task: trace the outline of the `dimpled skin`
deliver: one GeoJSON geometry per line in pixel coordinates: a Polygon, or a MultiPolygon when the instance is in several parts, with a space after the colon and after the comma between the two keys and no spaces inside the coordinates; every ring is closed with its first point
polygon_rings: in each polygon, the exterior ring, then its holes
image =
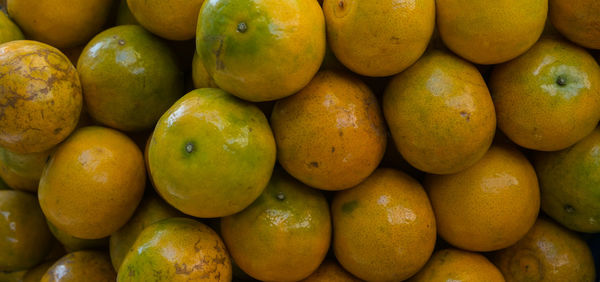
{"type": "Polygon", "coordinates": [[[26,40],[17,40],[0,45],[0,92],[0,146],[18,153],[26,153],[41,152],[49,149],[65,139],[74,129],[78,121],[82,105],[82,91],[78,73],[66,56],[53,47],[42,43],[26,40]]]}
{"type": "Polygon", "coordinates": [[[405,173],[392,169],[378,169],[363,182],[354,188],[338,192],[334,197],[331,208],[333,217],[333,248],[336,257],[343,267],[358,278],[369,281],[400,281],[408,278],[413,275],[424,266],[433,251],[436,239],[436,226],[434,215],[427,195],[420,184],[405,173]]]}
{"type": "Polygon", "coordinates": [[[6,14],[0,11],[0,44],[11,41],[16,40],[20,40],[24,39],[24,35],[16,24],[11,21],[6,14]]]}
{"type": "Polygon", "coordinates": [[[448,48],[460,56],[474,63],[481,64],[496,64],[508,61],[523,53],[536,42],[544,29],[548,8],[548,0],[496,0],[492,1],[470,0],[436,0],[436,7],[437,26],[443,41],[448,48]]]}
{"type": "Polygon", "coordinates": [[[368,76],[389,76],[399,73],[415,62],[422,55],[426,48],[433,32],[435,24],[435,0],[405,0],[401,1],[389,0],[370,1],[360,0],[325,0],[323,6],[326,22],[328,42],[336,57],[347,67],[356,73],[368,76]]]}
{"type": "Polygon", "coordinates": [[[341,267],[337,261],[330,259],[325,259],[319,268],[308,277],[300,281],[303,282],[357,282],[361,281],[349,273],[341,267]]]}
{"type": "Polygon", "coordinates": [[[493,145],[481,160],[469,168],[458,173],[450,175],[429,175],[425,177],[424,185],[428,191],[437,220],[437,229],[440,236],[449,243],[461,249],[473,251],[492,251],[507,247],[515,243],[523,236],[534,223],[538,214],[540,205],[540,196],[537,179],[533,167],[525,157],[516,148],[493,145]]]}
{"type": "Polygon", "coordinates": [[[584,49],[565,41],[549,38],[543,38],[528,51],[517,59],[495,67],[490,76],[490,88],[497,113],[498,127],[514,142],[523,147],[541,151],[556,151],[570,146],[590,133],[597,126],[600,116],[600,68],[591,55],[584,49]]]}
{"type": "Polygon", "coordinates": [[[12,189],[22,190],[32,192],[37,192],[39,180],[41,176],[44,167],[53,149],[37,153],[19,154],[0,147],[0,176],[12,189]]]}
{"type": "Polygon", "coordinates": [[[217,233],[205,225],[195,220],[187,218],[169,218],[150,225],[142,231],[124,260],[118,272],[117,280],[121,282],[132,281],[167,281],[171,282],[188,281],[232,281],[232,270],[231,261],[225,245],[217,233]]]}
{"type": "Polygon", "coordinates": [[[97,251],[78,251],[66,255],[54,263],[41,278],[40,282],[76,282],[80,281],[99,282],[110,282],[115,281],[116,274],[110,263],[110,259],[106,253],[97,251]]]}
{"type": "Polygon", "coordinates": [[[383,111],[391,133],[399,152],[412,166],[426,172],[438,174],[456,173],[472,165],[482,157],[491,145],[496,130],[496,117],[493,103],[485,82],[477,69],[468,62],[450,54],[437,51],[433,51],[425,55],[410,68],[393,78],[386,90],[383,101],[383,111]]]}
{"type": "Polygon", "coordinates": [[[128,7],[138,23],[153,33],[164,38],[171,40],[188,40],[194,38],[198,16],[203,0],[127,0],[128,7]]]}
{"type": "Polygon", "coordinates": [[[384,121],[377,99],[364,83],[353,75],[334,71],[320,71],[307,86],[296,95],[277,101],[270,118],[277,145],[279,162],[291,175],[309,186],[325,190],[340,190],[349,188],[359,183],[371,174],[383,157],[387,141],[384,121]]]}
{"type": "Polygon", "coordinates": [[[563,35],[577,44],[587,48],[596,49],[600,49],[600,16],[600,1],[592,0],[580,0],[576,1],[560,0],[549,0],[549,17],[554,27],[563,35]]]}
{"type": "Polygon", "coordinates": [[[505,280],[499,269],[484,256],[478,253],[474,253],[457,249],[444,249],[435,252],[425,266],[414,276],[407,281],[412,282],[442,282],[449,281],[472,282],[504,282],[505,280]]]}
{"type": "Polygon", "coordinates": [[[125,135],[115,130],[97,126],[92,126],[79,129],[57,148],[43,171],[38,192],[39,201],[46,218],[59,229],[75,237],[83,239],[98,239],[108,236],[123,226],[133,214],[143,195],[145,184],[145,171],[142,153],[135,143],[125,135]]]}
{"type": "Polygon", "coordinates": [[[573,281],[590,282],[595,281],[595,267],[591,251],[585,241],[577,234],[549,220],[540,218],[523,238],[509,248],[494,253],[491,259],[501,270],[507,282],[528,281],[539,281],[554,282],[573,281]]]}

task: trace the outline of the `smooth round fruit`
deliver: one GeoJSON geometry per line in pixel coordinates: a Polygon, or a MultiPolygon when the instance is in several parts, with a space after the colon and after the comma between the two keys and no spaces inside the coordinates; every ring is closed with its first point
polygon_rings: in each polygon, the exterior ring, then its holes
{"type": "Polygon", "coordinates": [[[411,65],[422,55],[426,48],[433,32],[435,24],[435,0],[408,0],[399,2],[394,0],[364,1],[356,0],[324,0],[323,7],[326,23],[328,43],[336,57],[347,67],[357,74],[369,76],[389,76],[399,73],[411,65]]]}
{"type": "Polygon", "coordinates": [[[52,149],[38,153],[29,153],[23,154],[12,152],[0,146],[0,176],[12,189],[22,190],[32,192],[37,192],[39,182],[43,169],[53,150],[52,149]]]}
{"type": "Polygon", "coordinates": [[[322,193],[297,181],[282,171],[276,171],[261,196],[248,207],[242,211],[234,215],[222,218],[221,223],[221,234],[235,262],[243,271],[256,279],[267,281],[297,281],[307,277],[319,267],[329,249],[331,237],[331,221],[328,204],[322,193]]]}
{"type": "Polygon", "coordinates": [[[11,272],[30,268],[40,263],[49,252],[53,242],[52,237],[48,228],[41,210],[34,196],[28,193],[18,191],[6,190],[0,191],[0,211],[3,216],[0,216],[0,259],[0,271],[4,271],[11,272]]]}
{"type": "Polygon", "coordinates": [[[496,64],[508,61],[520,55],[530,48],[539,38],[544,28],[548,9],[548,0],[501,0],[491,1],[469,0],[436,0],[436,14],[437,24],[442,40],[449,49],[460,56],[474,63],[481,64],[496,64]]]}
{"type": "Polygon", "coordinates": [[[237,1],[221,0],[205,1],[198,17],[196,36],[197,51],[209,74],[220,88],[240,98],[254,102],[276,100],[293,94],[303,88],[317,72],[325,54],[326,37],[323,12],[317,1],[305,0],[241,0],[237,1]]]}
{"type": "Polygon", "coordinates": [[[436,225],[434,215],[427,195],[420,184],[405,173],[392,169],[378,169],[364,181],[356,187],[336,193],[333,199],[331,208],[333,217],[333,248],[336,257],[343,267],[358,278],[369,281],[399,281],[404,280],[415,274],[426,263],[433,251],[436,239],[436,225]]]}
{"type": "Polygon", "coordinates": [[[26,40],[19,40],[5,43],[0,46],[0,90],[2,94],[0,98],[0,146],[17,153],[28,153],[41,152],[49,149],[65,139],[74,129],[78,121],[82,106],[82,91],[77,71],[64,54],[53,47],[42,43],[26,40]]]}
{"type": "Polygon", "coordinates": [[[17,40],[21,40],[25,39],[25,38],[19,27],[10,20],[6,14],[0,11],[0,44],[11,41],[17,40]]]}
{"type": "Polygon", "coordinates": [[[124,25],[111,28],[100,33],[89,42],[81,54],[77,66],[80,76],[88,112],[95,120],[114,128],[126,131],[138,131],[152,128],[161,116],[182,94],[183,80],[174,55],[167,45],[160,39],[138,25],[124,25]]]}
{"type": "Polygon", "coordinates": [[[225,245],[215,231],[203,224],[192,219],[184,218],[168,218],[150,225],[142,231],[121,265],[118,274],[118,281],[209,281],[231,281],[232,277],[231,262],[225,245]]]}
{"type": "Polygon", "coordinates": [[[435,252],[425,266],[414,276],[407,281],[414,282],[456,281],[471,282],[477,282],[481,281],[492,282],[505,282],[504,278],[500,270],[485,257],[481,254],[455,249],[444,249],[435,252]]]}
{"type": "Polygon", "coordinates": [[[216,88],[218,87],[208,73],[201,60],[197,52],[194,52],[192,63],[192,77],[194,88],[216,88]]]}
{"type": "Polygon", "coordinates": [[[144,161],[140,150],[135,143],[125,135],[115,130],[96,126],[80,128],[57,148],[43,171],[38,192],[39,201],[42,209],[48,220],[59,229],[72,236],[84,239],[98,239],[108,236],[119,229],[127,222],[134,212],[143,195],[145,184],[145,176],[144,161]]]}
{"type": "Polygon", "coordinates": [[[383,100],[383,111],[395,144],[406,161],[416,168],[429,173],[442,174],[456,173],[474,164],[486,153],[493,140],[496,127],[496,119],[494,105],[484,80],[478,70],[471,64],[453,55],[437,51],[432,51],[424,56],[407,70],[394,77],[386,89],[383,100]]]}
{"type": "Polygon", "coordinates": [[[56,261],[48,261],[43,263],[42,263],[35,267],[28,270],[23,277],[23,280],[20,282],[40,282],[40,281],[43,276],[47,271],[55,262],[56,261]]]}
{"type": "Polygon", "coordinates": [[[253,202],[261,193],[269,181],[275,163],[276,153],[275,141],[267,120],[264,115],[256,106],[241,100],[219,89],[211,88],[205,88],[192,91],[181,98],[161,117],[152,135],[148,153],[149,170],[157,191],[172,206],[189,215],[206,218],[227,216],[241,211],[253,202]]]}
{"type": "Polygon", "coordinates": [[[600,116],[600,67],[584,49],[559,39],[543,38],[528,51],[518,58],[502,65],[495,67],[490,77],[490,88],[496,108],[499,128],[514,142],[523,147],[543,151],[551,151],[560,150],[570,146],[590,133],[597,126],[600,116]]]}
{"type": "Polygon", "coordinates": [[[107,254],[99,251],[79,251],[68,254],[57,261],[49,268],[42,278],[40,282],[76,282],[80,281],[101,282],[115,282],[116,274],[111,265],[110,260],[107,254]]]}
{"type": "Polygon", "coordinates": [[[549,0],[549,18],[556,29],[563,35],[577,44],[587,48],[596,49],[600,49],[600,16],[600,2],[593,0],[580,0],[576,1],[556,0],[549,0]]]}
{"type": "Polygon", "coordinates": [[[327,190],[342,190],[356,185],[369,176],[378,165],[384,155],[386,144],[386,129],[377,99],[367,86],[355,76],[341,72],[324,70],[318,73],[309,84],[297,94],[281,100],[276,103],[271,116],[271,122],[276,140],[278,159],[281,165],[295,178],[312,187],[327,190]]]}
{"type": "Polygon", "coordinates": [[[67,252],[73,252],[83,250],[96,249],[100,250],[105,249],[108,245],[108,237],[97,239],[83,239],[72,236],[65,232],[59,229],[51,223],[47,221],[49,229],[54,236],[64,247],[67,252]]]}
{"type": "Polygon", "coordinates": [[[139,24],[153,33],[164,38],[171,40],[186,40],[194,38],[196,30],[196,26],[198,19],[198,14],[204,0],[127,0],[128,7],[139,24]]]}
{"type": "Polygon", "coordinates": [[[547,281],[551,282],[572,281],[595,281],[595,267],[591,251],[586,242],[575,233],[551,221],[540,218],[523,238],[510,247],[497,252],[492,255],[492,261],[500,268],[507,282],[518,281],[547,281]]]}
{"type": "Polygon", "coordinates": [[[461,249],[473,251],[492,251],[507,247],[515,243],[524,236],[534,223],[538,215],[540,204],[540,195],[537,178],[533,167],[529,162],[517,149],[506,146],[493,145],[480,161],[468,168],[458,173],[450,175],[429,175],[425,177],[424,185],[428,191],[436,218],[438,234],[449,243],[461,249]]]}
{"type": "Polygon", "coordinates": [[[357,282],[362,281],[353,276],[341,267],[337,261],[330,259],[325,259],[321,264],[318,269],[314,272],[308,277],[300,281],[303,282],[357,282]]]}

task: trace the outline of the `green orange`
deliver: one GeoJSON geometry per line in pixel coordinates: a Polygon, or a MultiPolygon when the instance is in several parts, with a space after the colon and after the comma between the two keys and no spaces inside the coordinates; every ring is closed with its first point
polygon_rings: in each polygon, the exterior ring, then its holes
{"type": "Polygon", "coordinates": [[[8,186],[14,189],[32,192],[37,192],[39,181],[44,167],[53,149],[37,153],[29,153],[21,154],[10,151],[0,146],[0,177],[6,182],[8,186]]]}
{"type": "Polygon", "coordinates": [[[414,276],[407,281],[413,282],[452,281],[467,281],[505,282],[504,278],[500,270],[485,257],[481,254],[451,248],[436,251],[425,266],[414,276]]]}
{"type": "Polygon", "coordinates": [[[112,268],[109,257],[106,253],[98,251],[77,251],[66,255],[53,264],[42,277],[41,282],[69,282],[86,281],[109,282],[115,281],[116,275],[115,271],[112,268]]]}
{"type": "Polygon", "coordinates": [[[16,40],[20,40],[24,39],[24,35],[16,24],[10,20],[10,19],[4,12],[0,11],[0,44],[11,41],[16,40]]]}
{"type": "Polygon", "coordinates": [[[217,88],[217,86],[212,78],[211,78],[203,64],[197,52],[194,52],[192,63],[192,76],[193,84],[194,88],[217,88]]]}
{"type": "Polygon", "coordinates": [[[577,1],[557,0],[549,0],[549,17],[552,23],[559,32],[573,42],[586,48],[596,49],[600,49],[600,17],[597,16],[600,14],[600,2],[593,0],[581,0],[577,1]]]}
{"type": "Polygon", "coordinates": [[[22,282],[40,282],[40,281],[43,276],[47,271],[55,262],[56,261],[49,261],[42,263],[28,270],[23,277],[23,278],[22,282]]]}
{"type": "Polygon", "coordinates": [[[59,229],[55,226],[52,223],[48,222],[49,229],[53,235],[64,247],[67,252],[73,252],[82,250],[97,249],[99,250],[106,249],[108,245],[108,237],[97,239],[83,239],[75,237],[59,229]]]}

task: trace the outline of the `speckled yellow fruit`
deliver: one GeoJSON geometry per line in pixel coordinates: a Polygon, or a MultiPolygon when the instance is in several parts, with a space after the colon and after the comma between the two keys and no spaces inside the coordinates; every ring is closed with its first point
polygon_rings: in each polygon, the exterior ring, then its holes
{"type": "Polygon", "coordinates": [[[496,128],[496,119],[494,105],[487,87],[479,71],[471,64],[451,54],[439,51],[430,51],[409,68],[392,79],[385,92],[383,100],[383,111],[395,144],[406,161],[416,168],[429,173],[442,174],[456,173],[474,164],[486,153],[493,140],[496,128]]]}
{"type": "Polygon", "coordinates": [[[548,0],[501,0],[491,1],[469,0],[436,0],[436,9],[437,26],[443,41],[448,48],[460,56],[472,62],[479,64],[495,64],[505,62],[522,54],[536,42],[544,29],[548,8],[548,0]]]}
{"type": "Polygon", "coordinates": [[[515,243],[524,236],[534,223],[538,215],[540,204],[540,195],[537,178],[533,167],[520,151],[514,148],[506,146],[493,145],[480,161],[468,168],[458,173],[450,175],[429,175],[425,177],[424,185],[428,191],[436,218],[438,234],[449,243],[464,250],[477,251],[492,251],[507,247],[515,243]]]}
{"type": "Polygon", "coordinates": [[[169,218],[150,225],[142,231],[121,265],[118,274],[118,281],[171,281],[175,282],[184,281],[231,281],[232,277],[231,261],[227,252],[226,246],[215,232],[205,225],[195,220],[186,218],[169,218]]]}
{"type": "Polygon", "coordinates": [[[383,116],[375,96],[359,78],[344,72],[324,70],[319,72],[305,88],[297,94],[281,100],[276,103],[271,116],[271,122],[276,140],[278,159],[281,165],[293,176],[309,186],[325,190],[340,190],[349,188],[358,184],[371,174],[383,157],[387,141],[383,116]]]}
{"type": "Polygon", "coordinates": [[[201,60],[197,52],[194,52],[192,63],[192,74],[193,84],[195,88],[216,88],[218,87],[208,73],[201,60]]]}
{"type": "Polygon", "coordinates": [[[587,48],[596,49],[600,49],[600,2],[595,0],[580,0],[576,1],[560,0],[549,0],[549,18],[556,29],[563,35],[577,44],[587,48]]]}
{"type": "Polygon", "coordinates": [[[361,281],[349,273],[341,267],[337,261],[330,259],[325,259],[321,264],[318,269],[314,272],[308,277],[300,281],[303,282],[359,282],[361,281]]]}
{"type": "Polygon", "coordinates": [[[119,229],[127,222],[134,212],[143,195],[145,184],[145,169],[142,154],[138,146],[125,135],[115,130],[96,126],[80,128],[57,148],[43,171],[38,192],[39,201],[42,209],[48,220],[58,228],[73,236],[84,239],[96,239],[108,236],[119,229]]]}
{"type": "Polygon", "coordinates": [[[196,26],[200,9],[204,0],[127,0],[128,7],[139,24],[153,33],[170,40],[186,40],[194,38],[196,30],[196,26]]]}
{"type": "Polygon", "coordinates": [[[353,188],[339,192],[334,196],[331,208],[333,219],[333,248],[336,257],[343,267],[358,278],[369,281],[399,281],[409,278],[425,265],[433,251],[436,239],[436,223],[431,205],[426,193],[420,184],[405,173],[392,169],[378,169],[362,183],[353,188]]]}
{"type": "Polygon", "coordinates": [[[43,282],[77,282],[81,281],[100,282],[115,282],[116,274],[113,269],[108,256],[106,253],[97,251],[79,251],[68,254],[57,261],[49,268],[40,281],[43,282]]]}
{"type": "Polygon", "coordinates": [[[64,54],[53,47],[42,43],[26,40],[19,40],[5,43],[0,46],[0,77],[0,146],[17,153],[26,153],[41,152],[49,149],[65,139],[74,129],[78,121],[82,105],[82,91],[77,71],[64,54]]]}
{"type": "Polygon", "coordinates": [[[505,282],[502,274],[496,266],[489,261],[486,257],[481,254],[455,249],[444,249],[435,252],[427,263],[415,276],[408,280],[411,282],[441,282],[450,281],[473,282],[505,282]]]}
{"type": "Polygon", "coordinates": [[[52,149],[38,153],[19,154],[0,147],[0,176],[10,188],[32,192],[37,192],[39,180],[43,169],[52,151],[52,149]]]}
{"type": "Polygon", "coordinates": [[[105,249],[108,245],[108,237],[97,239],[83,239],[72,236],[56,227],[52,223],[48,222],[49,229],[54,236],[64,247],[67,252],[73,252],[82,250],[99,249],[97,250],[105,249]]]}
{"type": "MultiPolygon", "coordinates": [[[[43,263],[42,263],[35,267],[28,270],[23,277],[23,281],[21,282],[40,282],[40,281],[43,276],[47,271],[55,262],[56,261],[48,261],[43,263]]],[[[1,278],[0,281],[2,281],[1,278]]]]}
{"type": "Polygon", "coordinates": [[[11,41],[25,39],[23,34],[17,25],[11,21],[9,17],[4,13],[0,10],[0,44],[11,41]]]}
{"type": "Polygon", "coordinates": [[[433,32],[435,24],[435,0],[406,0],[402,1],[388,0],[371,1],[349,0],[324,0],[323,7],[326,22],[328,42],[336,57],[347,67],[356,73],[368,76],[389,76],[399,73],[415,62],[422,55],[426,48],[433,32]]]}

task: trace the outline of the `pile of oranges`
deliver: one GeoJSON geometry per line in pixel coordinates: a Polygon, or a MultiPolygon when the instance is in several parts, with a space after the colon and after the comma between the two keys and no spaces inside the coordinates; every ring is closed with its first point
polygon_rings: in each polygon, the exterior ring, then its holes
{"type": "Polygon", "coordinates": [[[37,0],[0,0],[0,281],[451,281],[597,281],[594,259],[587,241],[600,233],[600,71],[600,1],[590,0],[323,0],[37,0]]]}

